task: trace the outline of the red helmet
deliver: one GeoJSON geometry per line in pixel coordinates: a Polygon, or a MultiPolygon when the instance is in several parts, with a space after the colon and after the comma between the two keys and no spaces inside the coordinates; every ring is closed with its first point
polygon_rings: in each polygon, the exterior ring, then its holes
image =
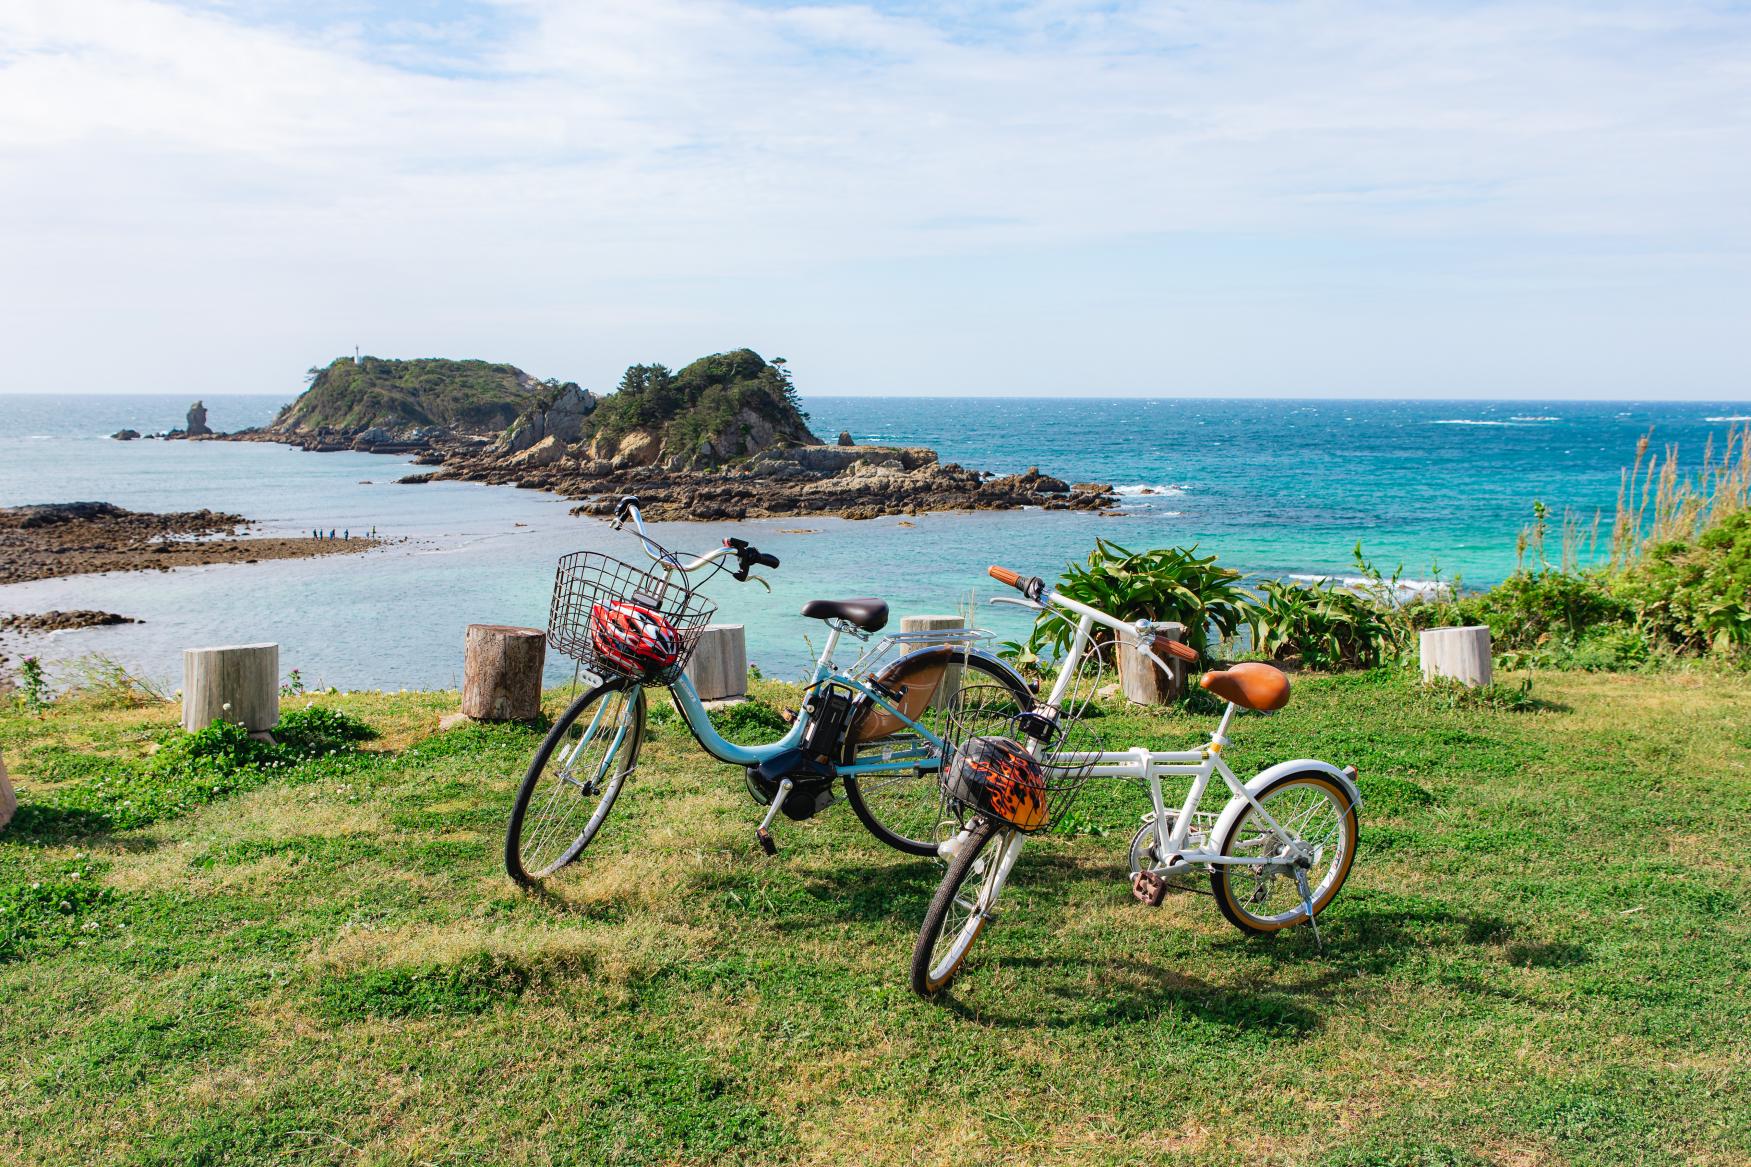
{"type": "Polygon", "coordinates": [[[962,743],[951,762],[947,778],[947,789],[956,799],[985,809],[1024,832],[1036,830],[1045,825],[1048,815],[1044,772],[1039,762],[1022,746],[1011,739],[993,736],[973,736],[962,743]]]}
{"type": "Polygon", "coordinates": [[[634,677],[646,677],[673,666],[680,657],[682,649],[681,638],[672,622],[653,609],[623,600],[592,604],[590,627],[591,644],[602,663],[634,677]]]}

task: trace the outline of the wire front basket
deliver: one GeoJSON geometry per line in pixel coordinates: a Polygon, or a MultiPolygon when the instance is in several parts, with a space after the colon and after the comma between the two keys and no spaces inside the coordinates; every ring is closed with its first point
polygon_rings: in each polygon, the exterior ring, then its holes
{"type": "Polygon", "coordinates": [[[588,671],[651,685],[669,685],[681,676],[702,632],[716,610],[714,604],[676,579],[645,571],[599,552],[580,552],[563,557],[558,563],[547,638],[552,649],[576,660],[588,671]]]}
{"type": "Polygon", "coordinates": [[[1099,736],[1078,715],[1080,708],[1058,713],[1046,707],[1020,709],[1011,693],[999,685],[979,685],[963,690],[958,708],[947,718],[943,770],[943,796],[959,809],[974,809],[1018,830],[1029,833],[1049,829],[1066,815],[1095,767],[1101,747],[1099,736]]]}

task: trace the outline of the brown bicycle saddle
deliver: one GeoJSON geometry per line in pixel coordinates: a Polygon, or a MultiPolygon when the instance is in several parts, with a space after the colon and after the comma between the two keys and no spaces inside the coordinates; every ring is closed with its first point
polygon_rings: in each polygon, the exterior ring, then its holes
{"type": "Polygon", "coordinates": [[[1247,709],[1264,712],[1277,710],[1286,705],[1290,696],[1290,684],[1286,675],[1278,668],[1262,662],[1242,662],[1227,669],[1204,673],[1200,682],[1203,687],[1219,697],[1247,709]]]}

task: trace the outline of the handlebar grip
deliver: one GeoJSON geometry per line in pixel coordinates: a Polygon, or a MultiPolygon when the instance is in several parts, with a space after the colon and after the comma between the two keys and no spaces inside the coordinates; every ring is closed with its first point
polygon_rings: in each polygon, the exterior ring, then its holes
{"type": "Polygon", "coordinates": [[[779,558],[768,553],[757,552],[750,556],[751,563],[758,566],[764,566],[775,569],[781,566],[779,558]]]}
{"type": "Polygon", "coordinates": [[[988,576],[1008,586],[1019,588],[1023,577],[1017,572],[1011,569],[997,565],[990,565],[988,569],[988,576]]]}
{"type": "Polygon", "coordinates": [[[1199,654],[1196,649],[1185,643],[1164,638],[1158,638],[1155,642],[1157,647],[1163,649],[1170,655],[1188,662],[1195,662],[1199,660],[1199,654]]]}

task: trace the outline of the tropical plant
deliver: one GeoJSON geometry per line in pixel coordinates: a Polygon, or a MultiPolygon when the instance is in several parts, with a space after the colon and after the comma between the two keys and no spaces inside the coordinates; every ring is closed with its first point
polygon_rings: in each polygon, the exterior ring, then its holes
{"type": "Polygon", "coordinates": [[[1375,666],[1396,644],[1396,637],[1378,605],[1369,597],[1328,582],[1306,584],[1267,580],[1258,585],[1256,597],[1246,604],[1246,618],[1252,629],[1255,649],[1281,661],[1296,660],[1307,667],[1330,670],[1375,666]]]}
{"type": "MultiPolygon", "coordinates": [[[[1245,623],[1247,596],[1240,584],[1241,572],[1217,565],[1216,556],[1198,556],[1195,548],[1168,548],[1135,552],[1100,538],[1084,564],[1070,563],[1055,590],[1121,620],[1177,621],[1186,627],[1186,642],[1207,657],[1212,639],[1228,639],[1245,623]]],[[[1025,642],[1009,642],[1005,647],[1010,656],[1025,667],[1065,654],[1074,634],[1074,625],[1043,613],[1025,642]]],[[[1099,660],[1111,662],[1115,635],[1097,624],[1091,638],[1091,648],[1099,660]]]]}

